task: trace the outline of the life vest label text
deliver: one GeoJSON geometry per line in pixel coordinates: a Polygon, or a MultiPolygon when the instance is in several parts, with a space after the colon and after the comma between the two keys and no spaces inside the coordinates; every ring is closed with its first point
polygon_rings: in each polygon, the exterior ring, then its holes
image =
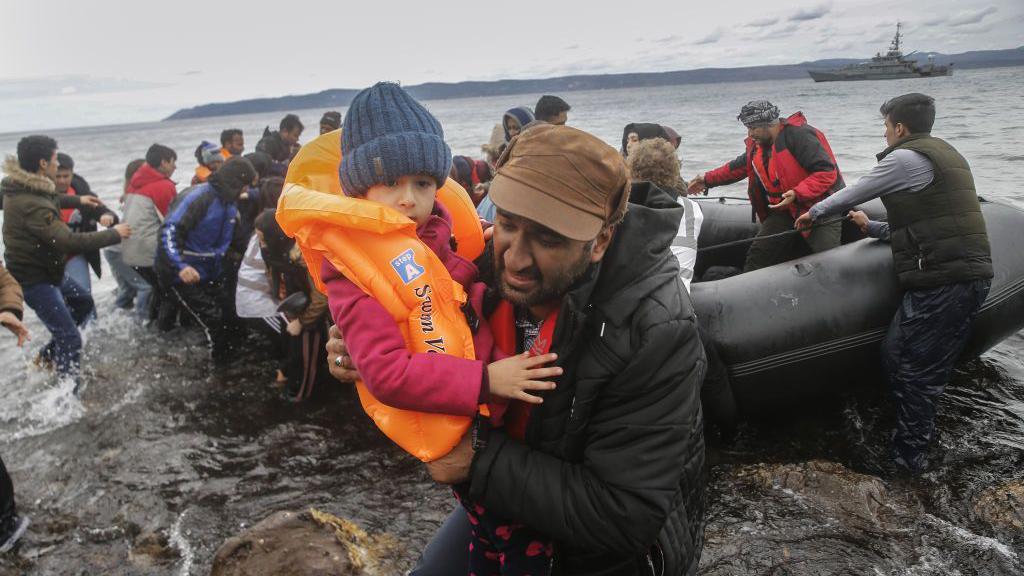
{"type": "Polygon", "coordinates": [[[412,249],[408,249],[395,258],[391,260],[390,264],[402,280],[404,284],[409,284],[421,276],[425,273],[425,268],[417,263],[414,258],[414,254],[412,249]]]}
{"type": "Polygon", "coordinates": [[[427,284],[414,290],[415,295],[420,299],[420,328],[423,333],[428,334],[434,331],[433,316],[433,303],[430,295],[431,289],[430,284],[427,284]]]}

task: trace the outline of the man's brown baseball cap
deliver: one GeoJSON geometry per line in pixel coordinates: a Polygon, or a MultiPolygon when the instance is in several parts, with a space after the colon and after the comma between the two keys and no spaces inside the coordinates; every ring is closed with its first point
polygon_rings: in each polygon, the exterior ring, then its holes
{"type": "Polygon", "coordinates": [[[542,124],[528,128],[512,140],[497,164],[497,170],[489,190],[493,203],[501,210],[529,219],[573,240],[588,241],[596,237],[604,225],[618,223],[625,213],[628,199],[628,176],[623,157],[613,148],[593,135],[571,127],[542,124]]]}

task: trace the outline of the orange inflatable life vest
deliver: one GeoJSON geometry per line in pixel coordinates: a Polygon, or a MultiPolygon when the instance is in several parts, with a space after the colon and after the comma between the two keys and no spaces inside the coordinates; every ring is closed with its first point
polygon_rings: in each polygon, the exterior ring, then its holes
{"type": "MultiPolygon", "coordinates": [[[[468,301],[464,288],[453,280],[441,261],[416,235],[416,223],[390,207],[364,199],[345,197],[337,174],[341,159],[339,130],[322,135],[303,147],[291,162],[275,217],[286,234],[296,239],[318,289],[325,291],[319,272],[324,259],[386,309],[397,324],[410,351],[417,353],[445,353],[469,359],[475,358],[472,335],[460,308],[468,301]]],[[[356,385],[364,410],[390,439],[422,461],[432,461],[446,454],[457,444],[471,424],[471,418],[398,409],[380,403],[360,380],[356,385]]],[[[470,197],[450,178],[436,196],[452,215],[458,254],[472,260],[482,252],[484,245],[481,226],[470,197]]]]}
{"type": "Polygon", "coordinates": [[[201,183],[205,183],[208,179],[212,172],[208,167],[201,165],[196,167],[193,180],[193,184],[201,183]]]}

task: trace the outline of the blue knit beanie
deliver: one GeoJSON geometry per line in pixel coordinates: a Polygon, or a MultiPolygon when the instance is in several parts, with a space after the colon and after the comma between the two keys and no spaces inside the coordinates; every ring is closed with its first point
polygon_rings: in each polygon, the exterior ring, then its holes
{"type": "Polygon", "coordinates": [[[343,190],[349,196],[362,195],[372,186],[396,181],[403,176],[426,175],[433,177],[440,188],[449,176],[452,160],[451,150],[444,141],[442,127],[435,117],[396,83],[381,82],[356,94],[349,107],[343,125],[341,146],[343,159],[338,170],[343,190]]]}

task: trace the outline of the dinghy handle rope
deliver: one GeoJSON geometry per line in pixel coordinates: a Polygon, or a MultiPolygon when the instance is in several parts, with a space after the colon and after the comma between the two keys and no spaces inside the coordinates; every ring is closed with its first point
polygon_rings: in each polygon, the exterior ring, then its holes
{"type": "Polygon", "coordinates": [[[741,201],[749,203],[749,197],[719,196],[687,196],[688,199],[698,201],[716,201],[724,204],[726,200],[734,200],[741,201]]]}
{"type": "Polygon", "coordinates": [[[816,223],[806,228],[789,230],[773,234],[761,236],[757,236],[700,248],[696,251],[699,253],[728,247],[741,245],[755,241],[780,237],[800,233],[820,227],[831,225],[849,219],[849,215],[845,215],[816,223]]]}

